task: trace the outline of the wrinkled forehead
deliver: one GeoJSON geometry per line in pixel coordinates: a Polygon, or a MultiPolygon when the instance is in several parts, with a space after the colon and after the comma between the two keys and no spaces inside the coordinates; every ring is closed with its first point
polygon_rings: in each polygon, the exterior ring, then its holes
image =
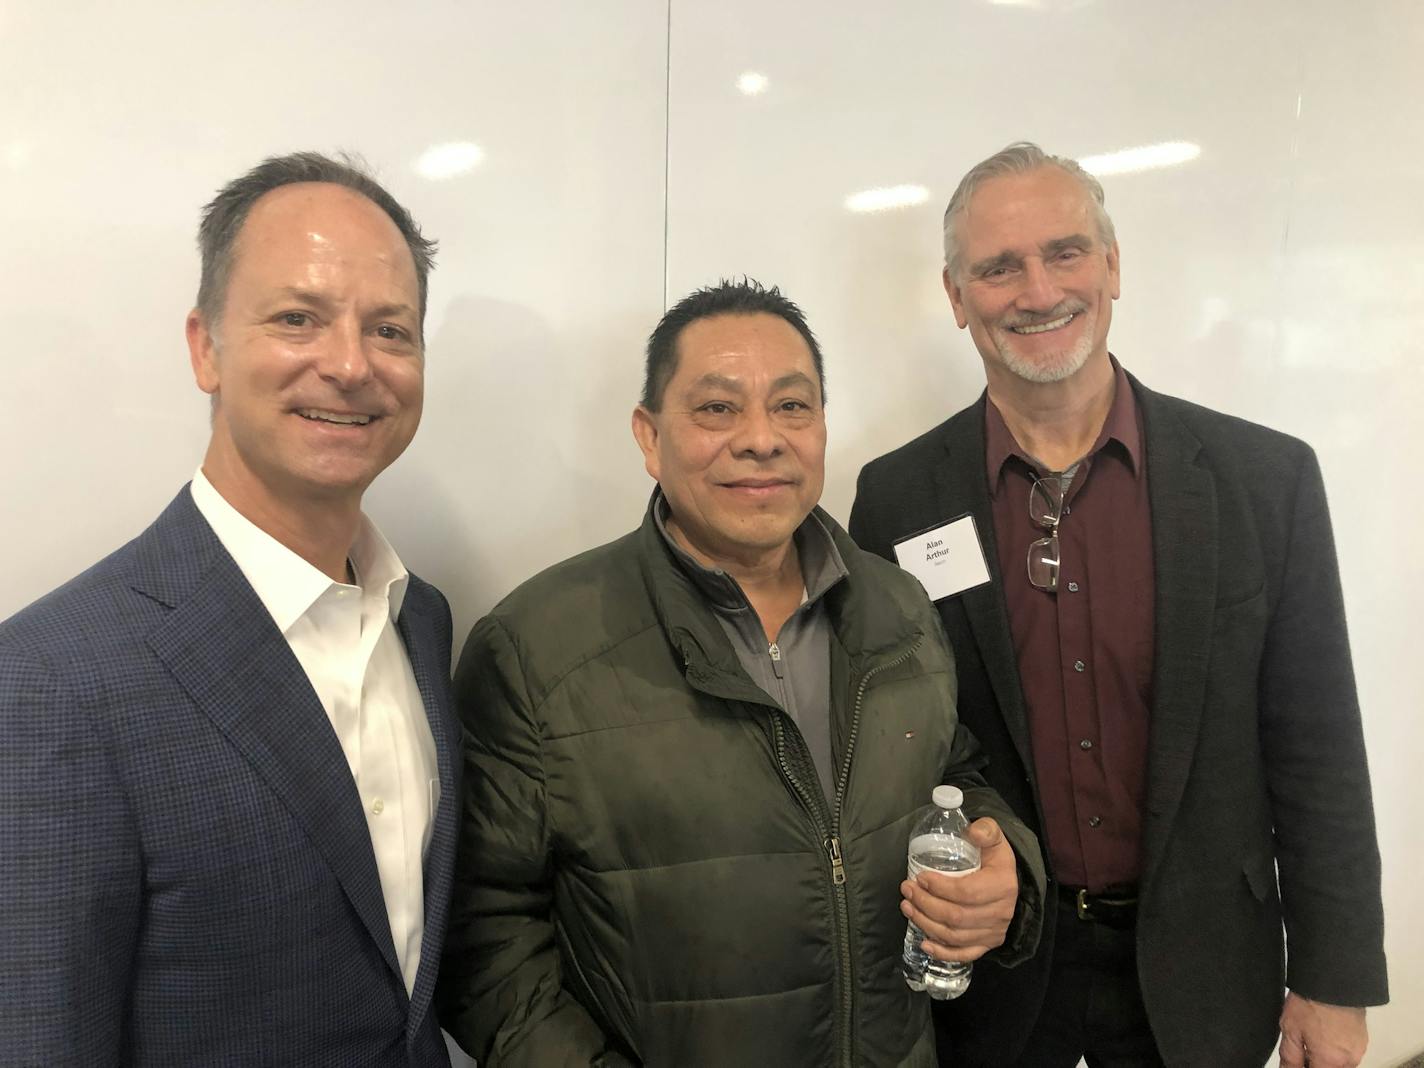
{"type": "MultiPolygon", "coordinates": [[[[1096,234],[1094,204],[1088,190],[1070,175],[1056,167],[1047,166],[1027,173],[998,176],[984,181],[968,199],[959,222],[959,237],[964,245],[999,242],[1005,249],[1024,243],[1032,245],[1077,233],[1096,234]]],[[[989,248],[996,253],[1001,248],[989,248]]]]}
{"type": "Polygon", "coordinates": [[[669,384],[687,388],[710,377],[736,383],[746,389],[785,385],[793,380],[808,380],[814,384],[817,376],[810,348],[797,329],[780,316],[759,312],[750,314],[727,313],[699,319],[687,325],[678,336],[676,347],[677,367],[669,384]]]}

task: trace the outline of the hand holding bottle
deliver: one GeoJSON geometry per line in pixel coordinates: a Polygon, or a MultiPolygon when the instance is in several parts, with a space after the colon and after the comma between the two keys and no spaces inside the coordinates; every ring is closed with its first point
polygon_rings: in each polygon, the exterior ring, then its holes
{"type": "Polygon", "coordinates": [[[981,849],[980,870],[960,875],[948,875],[924,869],[915,878],[902,883],[901,913],[927,936],[927,954],[940,961],[973,961],[1002,944],[1015,911],[1018,895],[1017,863],[1014,852],[995,820],[983,817],[969,825],[966,838],[981,849]]]}

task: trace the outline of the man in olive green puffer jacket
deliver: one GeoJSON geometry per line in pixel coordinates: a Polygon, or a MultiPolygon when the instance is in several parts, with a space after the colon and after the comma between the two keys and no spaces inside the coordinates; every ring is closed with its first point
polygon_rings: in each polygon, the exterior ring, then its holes
{"type": "Polygon", "coordinates": [[[909,991],[898,969],[907,915],[926,932],[933,956],[1013,965],[1036,947],[1045,879],[1037,841],[981,779],[976,744],[956,723],[954,663],[933,608],[914,578],[859,549],[819,507],[825,443],[821,354],[799,310],[777,292],[746,281],[699,291],[668,312],[649,342],[647,383],[633,429],[659,488],[638,531],[552,568],[521,586],[473,629],[455,678],[466,735],[468,794],[440,993],[442,1025],[484,1065],[932,1066],[936,1061],[926,995],[909,991]],[[903,883],[908,835],[936,784],[961,785],[983,855],[981,871],[954,879],[929,873],[903,883]]]}

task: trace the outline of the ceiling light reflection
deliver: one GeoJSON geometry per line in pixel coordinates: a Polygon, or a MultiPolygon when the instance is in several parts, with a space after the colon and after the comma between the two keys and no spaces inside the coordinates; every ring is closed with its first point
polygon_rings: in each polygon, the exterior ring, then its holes
{"type": "Polygon", "coordinates": [[[1098,155],[1080,158],[1078,162],[1083,169],[1096,176],[1102,176],[1131,173],[1174,166],[1200,157],[1201,147],[1196,143],[1176,141],[1135,147],[1098,155]]]}
{"type": "Polygon", "coordinates": [[[904,184],[891,187],[873,188],[849,195],[845,200],[845,207],[852,212],[866,213],[884,211],[923,203],[928,200],[929,190],[921,185],[904,184]]]}
{"type": "Polygon", "coordinates": [[[17,171],[22,169],[30,163],[32,155],[31,147],[28,142],[18,140],[9,143],[4,150],[5,165],[11,170],[17,171]]]}
{"type": "Polygon", "coordinates": [[[744,94],[750,96],[758,95],[765,91],[769,83],[769,79],[761,73],[749,71],[742,74],[737,81],[737,88],[744,94]]]}
{"type": "Polygon", "coordinates": [[[445,180],[470,171],[484,159],[484,150],[472,142],[450,142],[431,146],[415,162],[415,170],[425,178],[437,181],[445,180]]]}

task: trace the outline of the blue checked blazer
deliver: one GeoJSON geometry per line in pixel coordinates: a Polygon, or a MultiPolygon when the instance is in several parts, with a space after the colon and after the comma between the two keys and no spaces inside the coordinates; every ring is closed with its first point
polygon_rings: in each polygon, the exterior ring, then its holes
{"type": "Polygon", "coordinates": [[[448,704],[450,613],[441,593],[412,576],[398,624],[423,699],[437,751],[441,794],[426,863],[423,957],[409,998],[398,966],[364,813],[349,766],[317,696],[268,612],[197,510],[186,487],[147,531],[94,567],[0,625],[0,1065],[183,1065],[420,1066],[449,1064],[431,1002],[446,921],[460,791],[459,734],[448,704]]]}

